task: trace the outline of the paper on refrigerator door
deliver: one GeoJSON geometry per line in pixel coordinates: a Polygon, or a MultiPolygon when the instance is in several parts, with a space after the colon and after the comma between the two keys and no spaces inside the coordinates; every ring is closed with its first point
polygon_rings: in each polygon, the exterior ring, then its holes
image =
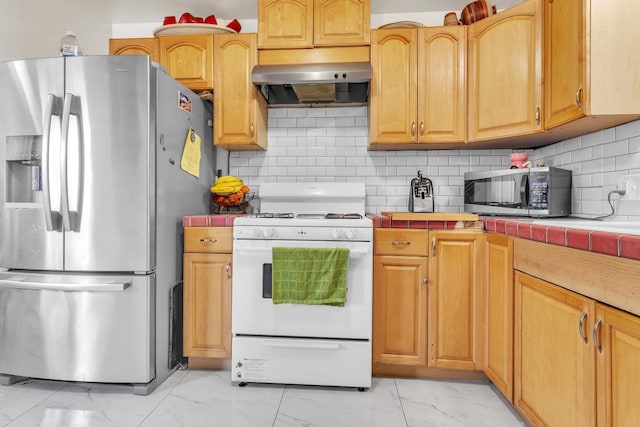
{"type": "Polygon", "coordinates": [[[201,156],[201,138],[191,127],[188,132],[184,147],[181,163],[181,168],[185,171],[196,177],[199,177],[200,173],[199,169],[201,156]]]}

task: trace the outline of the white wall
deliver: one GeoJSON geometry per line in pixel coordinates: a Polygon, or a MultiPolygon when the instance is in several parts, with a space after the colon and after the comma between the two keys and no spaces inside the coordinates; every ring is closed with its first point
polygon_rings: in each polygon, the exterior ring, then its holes
{"type": "MultiPolygon", "coordinates": [[[[265,181],[354,181],[366,183],[368,213],[379,213],[383,211],[407,210],[410,181],[420,170],[434,182],[436,211],[463,212],[463,172],[509,168],[511,149],[474,150],[382,151],[367,151],[369,141],[367,107],[341,107],[337,108],[269,108],[268,150],[264,152],[229,152],[230,173],[240,177],[255,190],[265,181]]],[[[640,173],[640,120],[631,123],[558,143],[535,150],[528,150],[531,159],[548,165],[571,169],[573,173],[572,209],[575,215],[591,217],[610,213],[607,201],[608,191],[615,189],[619,176],[640,173]]],[[[640,202],[620,203],[618,220],[640,220],[640,202]]]]}

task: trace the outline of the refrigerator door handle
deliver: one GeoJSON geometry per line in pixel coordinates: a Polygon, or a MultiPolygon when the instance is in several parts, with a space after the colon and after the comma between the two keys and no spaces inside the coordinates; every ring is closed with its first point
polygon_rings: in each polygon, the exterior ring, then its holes
{"type": "MultiPolygon", "coordinates": [[[[82,185],[82,153],[83,149],[82,124],[80,117],[80,98],[69,93],[65,94],[62,116],[61,145],[61,188],[62,210],[62,222],[65,231],[72,231],[76,229],[76,218],[79,213],[70,211],[69,194],[69,133],[70,119],[71,115],[77,116],[78,156],[78,174],[77,178],[78,192],[78,198],[82,193],[81,189],[82,185]]],[[[79,206],[81,201],[78,201],[79,206]]]]}
{"type": "Polygon", "coordinates": [[[120,292],[124,291],[132,285],[128,282],[76,283],[61,283],[41,282],[25,280],[19,277],[12,277],[0,280],[0,288],[7,288],[29,290],[41,290],[64,291],[78,291],[101,292],[120,292]]]}
{"type": "Polygon", "coordinates": [[[60,212],[52,210],[51,206],[50,175],[50,159],[51,127],[53,115],[60,116],[61,100],[53,94],[48,94],[46,101],[43,124],[42,159],[42,166],[43,206],[46,228],[49,231],[59,230],[61,222],[61,216],[60,212]]]}

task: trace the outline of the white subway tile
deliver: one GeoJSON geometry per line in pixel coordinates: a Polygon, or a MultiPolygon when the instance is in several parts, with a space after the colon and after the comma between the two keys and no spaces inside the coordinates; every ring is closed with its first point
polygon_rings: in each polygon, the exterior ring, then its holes
{"type": "Polygon", "coordinates": [[[591,148],[585,148],[583,149],[579,149],[571,152],[571,161],[574,162],[581,162],[588,161],[593,159],[593,149],[591,148]]]}
{"type": "Polygon", "coordinates": [[[634,168],[638,168],[638,165],[640,165],[640,152],[618,156],[616,158],[616,164],[615,168],[617,171],[622,170],[629,170],[634,168]]]}
{"type": "Polygon", "coordinates": [[[621,125],[617,126],[615,129],[615,134],[616,140],[620,140],[640,136],[640,119],[639,121],[635,121],[621,125]]]}

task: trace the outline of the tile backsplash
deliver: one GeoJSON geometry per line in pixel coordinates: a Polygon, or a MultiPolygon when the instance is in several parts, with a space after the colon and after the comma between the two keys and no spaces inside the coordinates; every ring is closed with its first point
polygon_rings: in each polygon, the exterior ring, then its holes
{"type": "MultiPolygon", "coordinates": [[[[229,173],[240,177],[255,190],[261,182],[284,181],[352,181],[365,182],[367,191],[366,210],[371,213],[386,211],[406,211],[408,205],[409,183],[419,170],[434,183],[435,211],[450,212],[463,212],[463,174],[468,171],[503,169],[509,166],[511,149],[395,151],[367,151],[369,136],[367,107],[325,107],[319,108],[270,108],[268,119],[268,150],[264,152],[229,152],[229,173]]],[[[640,174],[640,120],[568,140],[537,149],[529,149],[530,160],[573,170],[572,211],[575,216],[593,217],[609,214],[611,210],[607,198],[610,191],[617,188],[619,177],[630,174],[640,174]]],[[[619,196],[614,194],[611,198],[617,214],[608,219],[628,221],[640,221],[640,201],[618,201],[619,196]]]]}

